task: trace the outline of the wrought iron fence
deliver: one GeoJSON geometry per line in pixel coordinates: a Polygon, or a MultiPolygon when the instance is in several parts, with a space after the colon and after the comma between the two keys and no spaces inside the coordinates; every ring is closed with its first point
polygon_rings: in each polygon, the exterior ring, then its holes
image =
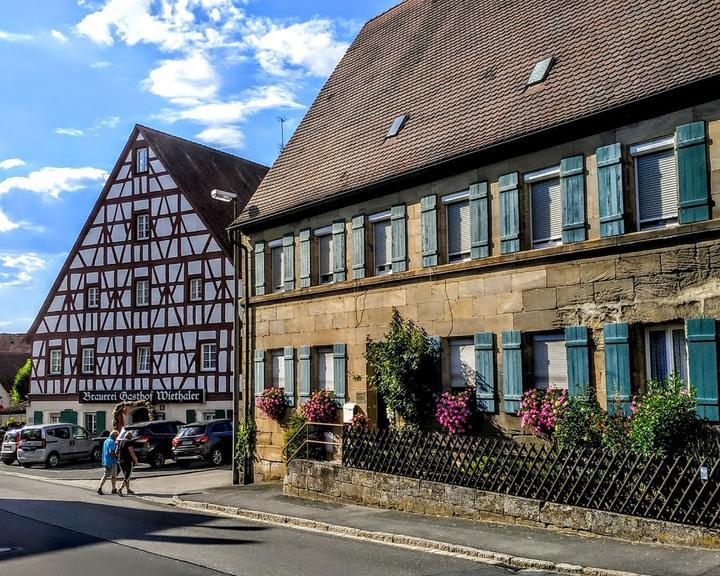
{"type": "Polygon", "coordinates": [[[644,457],[632,452],[612,452],[599,448],[561,448],[549,445],[528,445],[509,440],[484,437],[456,436],[414,431],[367,431],[346,429],[343,439],[343,464],[349,467],[456,485],[551,502],[707,527],[717,527],[720,516],[720,459],[715,451],[708,457],[696,449],[680,457],[661,456],[644,457]]]}

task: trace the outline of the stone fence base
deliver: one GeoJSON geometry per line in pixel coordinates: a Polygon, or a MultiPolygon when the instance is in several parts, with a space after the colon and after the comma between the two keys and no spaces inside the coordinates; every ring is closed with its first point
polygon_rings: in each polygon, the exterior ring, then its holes
{"type": "Polygon", "coordinates": [[[284,482],[284,495],[315,500],[366,505],[422,514],[457,517],[485,521],[507,523],[548,528],[558,528],[643,542],[656,542],[695,547],[720,548],[720,531],[584,508],[557,504],[444,484],[343,467],[340,463],[296,460],[290,463],[284,482]]]}

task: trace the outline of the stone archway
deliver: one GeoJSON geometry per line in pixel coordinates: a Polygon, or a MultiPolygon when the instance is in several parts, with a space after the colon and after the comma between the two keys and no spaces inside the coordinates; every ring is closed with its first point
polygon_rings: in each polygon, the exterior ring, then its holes
{"type": "Polygon", "coordinates": [[[121,430],[126,424],[143,421],[154,421],[157,417],[156,411],[153,404],[145,400],[138,401],[126,401],[118,403],[113,410],[112,417],[112,430],[121,430]],[[143,417],[143,420],[137,420],[133,415],[141,410],[145,412],[138,415],[143,417]]]}

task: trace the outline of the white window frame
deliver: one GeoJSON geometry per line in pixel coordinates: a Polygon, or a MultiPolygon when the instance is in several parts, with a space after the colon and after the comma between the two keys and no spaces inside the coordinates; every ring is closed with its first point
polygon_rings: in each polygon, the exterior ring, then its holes
{"type": "Polygon", "coordinates": [[[202,301],[203,297],[203,278],[199,277],[193,277],[189,279],[188,290],[189,288],[189,301],[195,302],[202,301]]]}
{"type": "Polygon", "coordinates": [[[317,360],[318,364],[317,379],[317,385],[319,390],[326,390],[335,391],[334,368],[334,354],[333,347],[322,346],[317,348],[317,360]],[[321,375],[323,372],[325,366],[327,366],[327,358],[329,358],[330,372],[332,387],[328,387],[328,380],[321,380],[321,375]]]}
{"type": "Polygon", "coordinates": [[[147,374],[151,372],[151,347],[147,345],[136,346],[136,373],[143,374],[147,374]]]}
{"type": "Polygon", "coordinates": [[[144,173],[148,172],[149,158],[149,149],[146,147],[141,147],[135,149],[135,173],[137,174],[144,173]]]}
{"type": "Polygon", "coordinates": [[[150,213],[142,213],[136,215],[135,220],[135,226],[136,240],[140,241],[144,241],[149,240],[151,235],[150,218],[150,213]]]}
{"type": "Polygon", "coordinates": [[[60,422],[60,416],[61,416],[59,412],[54,412],[49,415],[51,424],[59,424],[60,422]]]}
{"type": "MultiPolygon", "coordinates": [[[[388,221],[391,219],[391,210],[388,210],[373,214],[368,217],[368,221],[372,224],[373,252],[373,268],[375,276],[382,276],[392,274],[392,252],[385,257],[390,260],[378,265],[377,258],[377,246],[375,246],[375,225],[378,223],[388,221]]],[[[392,223],[389,224],[390,242],[392,247],[392,223]]]]}
{"type": "Polygon", "coordinates": [[[270,272],[271,288],[273,293],[277,293],[284,292],[284,252],[283,239],[280,238],[275,240],[268,242],[268,247],[270,255],[270,272]],[[280,250],[279,278],[280,282],[276,287],[274,280],[275,273],[276,273],[273,254],[274,250],[280,250]]]}
{"type": "Polygon", "coordinates": [[[55,348],[49,350],[49,358],[48,375],[58,375],[62,374],[62,350],[59,348],[55,348]],[[55,356],[57,352],[57,362],[55,362],[55,356]]]}
{"type": "Polygon", "coordinates": [[[146,307],[150,305],[150,283],[149,279],[137,279],[135,282],[135,305],[139,307],[146,307]]]}
{"type": "Polygon", "coordinates": [[[535,347],[536,342],[563,342],[563,350],[565,350],[565,336],[561,333],[540,333],[532,335],[533,359],[533,388],[540,390],[565,390],[569,389],[569,378],[567,372],[567,355],[563,356],[565,360],[566,372],[566,381],[568,384],[564,387],[552,386],[552,382],[548,382],[548,386],[543,388],[539,387],[537,381],[535,367],[535,356],[536,352],[535,347]]]}
{"type": "Polygon", "coordinates": [[[285,388],[286,379],[285,368],[285,359],[284,350],[279,349],[270,351],[270,359],[271,379],[272,387],[285,388]],[[277,360],[278,371],[277,378],[276,376],[274,367],[277,360]]]}
{"type": "MultiPolygon", "coordinates": [[[[685,328],[682,324],[674,323],[676,324],[666,324],[646,326],[644,331],[646,379],[648,380],[652,379],[651,368],[650,339],[650,332],[665,332],[665,338],[666,357],[668,364],[668,373],[671,374],[677,372],[676,359],[675,359],[672,334],[673,331],[682,330],[685,337],[685,355],[686,359],[685,374],[688,375],[689,365],[689,361],[687,345],[687,335],[685,328]]],[[[688,386],[688,381],[684,383],[688,386]]]]}
{"type": "MultiPolygon", "coordinates": [[[[648,230],[656,228],[662,228],[673,227],[679,225],[679,206],[677,217],[664,220],[640,220],[640,199],[638,183],[638,163],[634,160],[633,167],[635,190],[636,230],[648,230]]],[[[638,157],[671,149],[674,151],[675,147],[675,140],[674,135],[671,135],[640,143],[630,146],[630,154],[633,160],[638,157]]],[[[677,156],[675,153],[675,168],[677,172],[677,156]]],[[[679,203],[679,185],[677,193],[679,203]]]]}
{"type": "Polygon", "coordinates": [[[450,254],[450,242],[449,233],[450,229],[449,222],[449,214],[448,205],[467,201],[469,208],[469,190],[466,190],[441,197],[441,203],[445,205],[446,243],[446,250],[448,262],[465,262],[471,260],[471,246],[468,246],[468,250],[466,252],[454,253],[450,254]]]}
{"type": "Polygon", "coordinates": [[[90,374],[94,373],[96,368],[95,349],[91,347],[83,347],[81,351],[81,372],[84,374],[90,374]]]}
{"type": "Polygon", "coordinates": [[[203,421],[207,421],[216,419],[215,418],[216,412],[214,411],[203,411],[202,413],[202,417],[203,421]]]}
{"type": "MultiPolygon", "coordinates": [[[[523,177],[524,182],[529,186],[530,237],[531,245],[533,249],[538,249],[555,246],[562,245],[562,233],[557,237],[552,237],[544,239],[534,240],[533,236],[534,232],[532,224],[533,222],[533,184],[550,179],[560,178],[560,165],[547,168],[527,173],[523,177]]],[[[560,200],[562,205],[562,193],[560,193],[560,200]]]]}
{"type": "Polygon", "coordinates": [[[84,427],[90,435],[98,435],[97,426],[97,412],[85,412],[83,420],[84,422],[84,427]]]}
{"type": "Polygon", "coordinates": [[[316,239],[316,243],[318,256],[318,283],[322,285],[330,284],[334,283],[334,260],[333,243],[332,226],[330,225],[315,230],[314,235],[316,239]],[[321,260],[320,239],[329,236],[330,246],[329,265],[329,269],[324,276],[322,272],[320,265],[321,260]]]}
{"type": "Polygon", "coordinates": [[[88,308],[98,308],[100,305],[100,291],[99,286],[90,286],[87,290],[87,304],[88,308]]]}
{"type": "Polygon", "coordinates": [[[217,342],[205,342],[200,344],[200,350],[201,372],[212,372],[217,370],[218,364],[218,357],[217,342]]]}
{"type": "Polygon", "coordinates": [[[475,361],[475,350],[473,338],[453,338],[448,340],[448,352],[450,371],[450,389],[475,388],[477,376],[475,361]],[[472,355],[473,365],[468,367],[475,373],[474,381],[468,380],[462,369],[462,364],[460,367],[461,369],[462,383],[454,379],[454,373],[453,354],[452,352],[454,347],[464,347],[466,346],[472,348],[472,355]]]}

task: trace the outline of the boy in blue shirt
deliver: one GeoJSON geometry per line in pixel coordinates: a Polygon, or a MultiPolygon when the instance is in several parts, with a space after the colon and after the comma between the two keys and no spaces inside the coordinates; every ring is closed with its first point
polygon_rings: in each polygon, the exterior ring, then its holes
{"type": "Polygon", "coordinates": [[[97,491],[98,495],[103,495],[102,488],[109,477],[111,480],[112,494],[117,494],[116,483],[118,462],[117,453],[117,444],[116,440],[119,434],[117,430],[113,430],[108,438],[104,441],[102,452],[102,462],[104,469],[104,474],[101,480],[100,485],[97,491]]]}

